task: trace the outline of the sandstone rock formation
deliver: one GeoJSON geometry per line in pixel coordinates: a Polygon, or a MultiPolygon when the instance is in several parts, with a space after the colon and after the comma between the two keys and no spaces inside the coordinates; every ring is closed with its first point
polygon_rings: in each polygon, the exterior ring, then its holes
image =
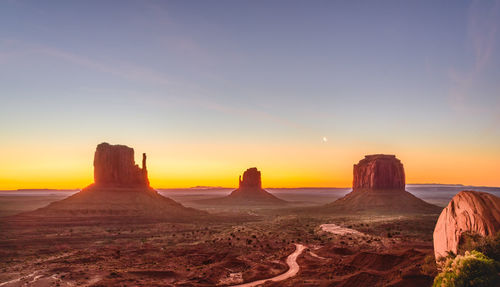
{"type": "Polygon", "coordinates": [[[366,190],[394,190],[405,191],[405,175],[403,165],[394,155],[374,154],[376,155],[368,155],[357,164],[354,165],[353,174],[353,191],[366,190]]]}
{"type": "Polygon", "coordinates": [[[253,189],[251,188],[258,189],[262,189],[261,176],[261,172],[257,170],[258,169],[254,167],[246,170],[243,174],[243,181],[241,175],[239,178],[239,188],[242,189],[253,189]]]}
{"type": "Polygon", "coordinates": [[[374,154],[376,155],[368,155],[353,167],[353,191],[332,203],[328,204],[326,208],[344,212],[373,212],[396,213],[438,213],[441,208],[425,202],[405,190],[405,174],[403,164],[393,155],[374,154]]]}
{"type": "Polygon", "coordinates": [[[135,164],[134,155],[134,149],[123,145],[111,145],[107,143],[102,143],[97,146],[94,157],[94,180],[96,186],[105,187],[126,187],[139,186],[148,187],[149,183],[146,165],[146,154],[143,152],[142,168],[135,164]]]}
{"type": "Polygon", "coordinates": [[[111,145],[107,143],[102,143],[97,146],[94,157],[94,183],[83,189],[78,193],[60,201],[54,202],[34,212],[33,215],[40,216],[56,216],[99,217],[106,216],[161,217],[165,217],[181,219],[188,218],[192,216],[206,216],[206,212],[185,207],[173,200],[161,195],[149,185],[146,163],[146,155],[143,153],[142,168],[135,164],[133,148],[122,145],[111,145]]]}
{"type": "Polygon", "coordinates": [[[222,198],[217,198],[197,201],[202,204],[219,205],[231,205],[235,207],[242,206],[277,205],[282,205],[288,203],[281,199],[280,199],[263,189],[262,188],[261,173],[257,168],[253,167],[246,170],[239,178],[239,188],[231,192],[231,194],[222,198]]]}
{"type": "Polygon", "coordinates": [[[467,232],[484,236],[489,236],[494,235],[500,231],[500,198],[489,193],[473,191],[461,191],[453,197],[449,204],[442,211],[436,224],[433,235],[434,247],[435,255],[436,259],[447,256],[447,252],[452,252],[456,254],[459,246],[462,234],[467,232]]]}

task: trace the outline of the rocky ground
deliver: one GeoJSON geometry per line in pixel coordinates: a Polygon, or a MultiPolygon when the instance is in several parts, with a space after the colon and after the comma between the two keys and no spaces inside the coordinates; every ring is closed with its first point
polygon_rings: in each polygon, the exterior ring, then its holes
{"type": "Polygon", "coordinates": [[[420,272],[425,256],[432,254],[432,231],[436,216],[347,216],[329,215],[313,216],[281,210],[262,210],[252,217],[247,214],[224,216],[202,222],[166,222],[124,218],[112,221],[102,218],[87,218],[77,223],[66,218],[49,221],[18,217],[2,219],[0,241],[0,286],[17,286],[25,283],[41,286],[144,286],[148,285],[165,286],[202,286],[229,285],[273,277],[287,271],[286,257],[295,250],[295,243],[303,244],[307,249],[296,259],[301,269],[295,277],[276,283],[265,283],[271,286],[385,286],[391,284],[395,286],[429,285],[432,278],[420,272]],[[324,231],[319,226],[326,223],[332,223],[362,232],[358,234],[337,235],[324,231]]]}

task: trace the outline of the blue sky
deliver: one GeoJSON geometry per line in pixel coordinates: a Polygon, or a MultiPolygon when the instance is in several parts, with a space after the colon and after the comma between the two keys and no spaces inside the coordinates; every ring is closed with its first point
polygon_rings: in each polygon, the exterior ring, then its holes
{"type": "MultiPolygon", "coordinates": [[[[236,145],[244,143],[266,149],[268,144],[304,146],[303,157],[326,137],[331,148],[341,153],[361,144],[359,155],[370,152],[404,151],[419,148],[437,157],[452,150],[457,158],[464,153],[488,152],[492,164],[500,160],[500,62],[499,51],[500,1],[1,1],[0,7],[0,130],[2,137],[1,150],[8,150],[22,143],[27,149],[60,143],[91,151],[96,143],[103,141],[128,143],[154,152],[161,144],[176,143],[189,145],[232,141],[236,145]]],[[[259,159],[247,158],[237,164],[259,163],[259,159]]],[[[481,161],[488,161],[486,154],[480,154],[481,161]]],[[[488,174],[499,173],[489,169],[488,174]]],[[[495,182],[491,177],[485,183],[495,182]]]]}

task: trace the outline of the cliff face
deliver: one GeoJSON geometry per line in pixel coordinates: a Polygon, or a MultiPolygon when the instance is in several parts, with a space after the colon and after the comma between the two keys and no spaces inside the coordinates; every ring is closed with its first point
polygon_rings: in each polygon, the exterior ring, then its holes
{"type": "Polygon", "coordinates": [[[94,157],[94,177],[95,185],[99,187],[149,187],[149,183],[146,165],[146,154],[143,153],[142,168],[135,164],[134,155],[134,149],[123,145],[111,145],[107,143],[102,143],[97,146],[94,157]]]}
{"type": "Polygon", "coordinates": [[[261,177],[261,172],[257,170],[258,169],[254,167],[246,170],[243,174],[243,181],[240,175],[239,182],[239,188],[253,188],[260,189],[262,188],[261,177]]]}
{"type": "Polygon", "coordinates": [[[433,236],[435,255],[436,259],[447,256],[447,252],[450,251],[456,254],[460,243],[460,238],[463,233],[468,232],[484,236],[490,236],[496,234],[500,229],[500,198],[488,193],[473,191],[462,191],[453,197],[449,204],[442,211],[436,224],[433,236]]]}
{"type": "Polygon", "coordinates": [[[364,190],[396,190],[405,191],[405,176],[403,164],[393,155],[375,154],[377,155],[368,155],[357,164],[354,165],[353,174],[353,191],[364,190]]]}
{"type": "Polygon", "coordinates": [[[376,155],[368,155],[357,164],[354,165],[353,174],[353,191],[341,198],[327,205],[328,209],[344,212],[371,212],[394,213],[438,213],[441,209],[434,205],[428,203],[418,198],[405,190],[405,174],[403,164],[393,155],[374,154],[376,155]]]}

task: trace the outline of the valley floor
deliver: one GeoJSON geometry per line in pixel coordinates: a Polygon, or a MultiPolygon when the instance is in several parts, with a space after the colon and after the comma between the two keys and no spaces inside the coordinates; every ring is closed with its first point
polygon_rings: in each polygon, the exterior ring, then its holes
{"type": "Polygon", "coordinates": [[[425,257],[432,254],[432,229],[438,216],[416,215],[412,216],[326,215],[317,215],[294,210],[260,209],[249,216],[248,212],[221,216],[216,219],[197,222],[172,222],[125,219],[110,221],[104,218],[95,218],[77,223],[67,219],[53,220],[40,220],[22,216],[4,217],[0,224],[0,286],[19,286],[27,283],[34,286],[215,286],[228,286],[275,277],[288,271],[286,260],[299,243],[306,248],[295,258],[300,269],[296,275],[280,282],[266,282],[264,286],[430,286],[432,277],[422,273],[421,268],[425,257]],[[353,229],[359,233],[332,233],[322,228],[322,224],[335,224],[349,230],[353,229]]]}

